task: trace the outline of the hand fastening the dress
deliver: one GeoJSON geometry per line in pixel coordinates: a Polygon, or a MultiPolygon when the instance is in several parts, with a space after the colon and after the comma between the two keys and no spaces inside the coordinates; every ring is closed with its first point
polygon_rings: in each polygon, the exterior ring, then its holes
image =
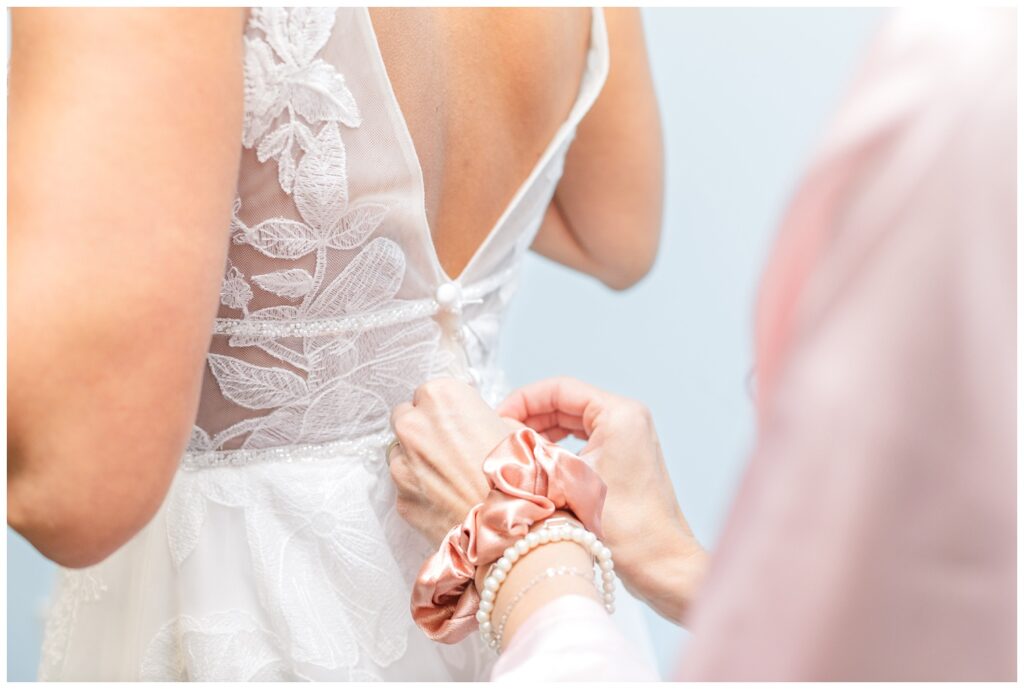
{"type": "MultiPolygon", "coordinates": [[[[587,441],[580,455],[609,487],[602,514],[602,539],[615,554],[616,572],[627,589],[671,621],[682,622],[707,569],[708,556],[692,534],[675,498],[650,413],[639,403],[566,377],[537,382],[518,390],[494,411],[472,387],[454,380],[435,380],[417,390],[413,403],[398,406],[391,417],[401,444],[391,455],[391,474],[396,486],[398,512],[436,545],[446,538],[452,524],[463,521],[472,506],[482,503],[490,488],[481,469],[484,456],[508,435],[510,428],[531,427],[551,443],[572,434],[587,441]]],[[[495,601],[494,622],[500,622],[507,601],[543,567],[589,567],[591,555],[570,541],[535,549],[517,563],[495,601]]],[[[603,602],[606,591],[595,592],[579,577],[561,576],[538,585],[517,607],[509,621],[508,638],[524,614],[556,590],[570,590],[603,602]]],[[[488,567],[477,568],[476,589],[482,592],[488,567]]]]}
{"type": "MultiPolygon", "coordinates": [[[[473,582],[478,566],[498,561],[520,538],[525,538],[533,524],[549,517],[558,509],[569,509],[588,530],[601,537],[600,517],[607,488],[591,467],[575,455],[546,440],[533,430],[524,428],[507,437],[488,456],[482,467],[491,490],[482,502],[471,508],[463,523],[450,529],[437,553],[424,564],[414,587],[411,606],[414,619],[430,638],[452,644],[466,637],[478,623],[480,596],[473,582]]],[[[509,567],[501,565],[494,576],[503,578],[509,567]]]]}

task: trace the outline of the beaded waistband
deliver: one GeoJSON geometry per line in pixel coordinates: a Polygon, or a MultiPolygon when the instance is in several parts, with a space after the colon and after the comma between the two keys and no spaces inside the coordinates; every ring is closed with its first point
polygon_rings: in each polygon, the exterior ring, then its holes
{"type": "MultiPolygon", "coordinates": [[[[453,283],[444,283],[434,297],[400,301],[388,308],[366,313],[351,314],[328,319],[300,320],[263,320],[255,318],[216,318],[212,332],[217,335],[231,335],[281,337],[308,337],[341,333],[349,331],[383,327],[432,316],[454,305],[446,301],[444,289],[453,283]]],[[[457,290],[455,294],[461,303],[479,302],[487,295],[512,282],[517,274],[517,266],[513,266],[487,278],[457,290]]]]}
{"type": "Polygon", "coordinates": [[[246,449],[187,452],[183,455],[180,467],[187,471],[224,467],[237,467],[270,462],[293,463],[320,461],[343,458],[356,458],[364,460],[378,459],[383,462],[383,450],[393,437],[391,431],[384,431],[353,440],[341,440],[318,444],[306,444],[260,449],[246,449]]]}

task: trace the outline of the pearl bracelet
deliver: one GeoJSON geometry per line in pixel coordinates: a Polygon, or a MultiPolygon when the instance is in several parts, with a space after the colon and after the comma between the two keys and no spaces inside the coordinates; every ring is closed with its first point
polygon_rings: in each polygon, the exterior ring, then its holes
{"type": "Polygon", "coordinates": [[[505,626],[516,604],[531,590],[543,581],[562,575],[569,575],[581,577],[594,585],[593,570],[585,572],[573,567],[562,566],[558,567],[549,567],[529,581],[511,600],[496,628],[494,634],[496,644],[495,649],[500,650],[503,646],[502,642],[505,626]]]}
{"type": "Polygon", "coordinates": [[[504,551],[504,555],[491,565],[481,591],[479,609],[476,615],[481,635],[489,647],[498,650],[499,640],[492,623],[491,615],[498,592],[515,562],[535,548],[548,543],[563,541],[571,541],[579,544],[590,552],[601,572],[604,605],[609,614],[614,613],[614,566],[611,551],[600,542],[595,535],[587,530],[580,523],[561,517],[545,520],[541,529],[526,535],[504,551]]]}

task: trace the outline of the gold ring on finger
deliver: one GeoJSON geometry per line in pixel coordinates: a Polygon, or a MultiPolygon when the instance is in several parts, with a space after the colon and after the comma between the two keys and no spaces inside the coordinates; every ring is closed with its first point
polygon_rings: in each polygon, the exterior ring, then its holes
{"type": "Polygon", "coordinates": [[[385,451],[385,460],[387,465],[390,466],[391,454],[394,450],[396,448],[400,446],[400,441],[396,438],[389,443],[385,451]]]}

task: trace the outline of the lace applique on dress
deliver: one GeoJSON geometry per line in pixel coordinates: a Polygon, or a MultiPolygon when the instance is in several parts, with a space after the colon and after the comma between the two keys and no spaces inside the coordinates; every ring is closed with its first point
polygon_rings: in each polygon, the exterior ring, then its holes
{"type": "Polygon", "coordinates": [[[245,111],[243,144],[247,149],[255,146],[260,163],[273,159],[278,162],[279,181],[283,190],[290,193],[296,176],[295,148],[307,151],[318,146],[310,127],[320,122],[339,122],[350,127],[358,127],[361,121],[358,107],[342,76],[331,64],[315,56],[327,45],[335,19],[335,10],[330,8],[253,8],[248,27],[263,35],[245,38],[245,111]],[[289,118],[270,133],[271,126],[286,110],[289,118]]]}
{"type": "MultiPolygon", "coordinates": [[[[285,652],[281,640],[248,612],[233,609],[213,613],[200,617],[181,615],[166,623],[148,645],[143,658],[140,674],[141,681],[248,681],[311,681],[310,677],[297,670],[285,652]]],[[[348,681],[381,681],[379,675],[354,668],[348,672],[348,681]]]]}
{"type": "Polygon", "coordinates": [[[141,681],[288,681],[306,678],[289,669],[280,641],[251,615],[241,610],[230,610],[211,614],[198,618],[188,615],[181,615],[167,622],[147,646],[141,665],[140,676],[141,681]]]}
{"type": "Polygon", "coordinates": [[[376,311],[396,302],[405,275],[406,261],[402,247],[387,237],[372,237],[387,217],[388,206],[371,202],[349,203],[346,151],[340,127],[357,128],[362,123],[358,107],[340,72],[316,55],[328,41],[335,16],[334,9],[254,9],[249,24],[254,35],[246,37],[244,146],[256,149],[259,162],[277,160],[279,186],[291,196],[298,218],[272,217],[248,225],[239,217],[243,201],[236,200],[232,222],[232,242],[283,265],[278,269],[247,275],[230,259],[221,287],[221,304],[240,313],[239,320],[253,331],[231,334],[227,344],[234,348],[257,347],[284,365],[258,365],[246,357],[211,352],[207,363],[224,398],[247,410],[270,410],[265,415],[247,418],[211,435],[197,426],[188,449],[194,453],[224,448],[259,449],[298,443],[317,443],[363,436],[383,430],[392,405],[411,394],[411,381],[420,381],[444,364],[438,358],[439,327],[428,319],[376,328],[357,327],[318,336],[316,325],[326,320],[376,311]],[[284,337],[261,326],[305,323],[304,337],[284,337]],[[330,273],[332,252],[356,252],[340,272],[330,273]],[[250,306],[258,292],[278,303],[253,310],[250,306]]]}
{"type": "Polygon", "coordinates": [[[50,605],[45,628],[38,679],[44,681],[60,676],[79,610],[82,605],[99,601],[108,588],[98,575],[95,567],[83,569],[59,569],[56,593],[50,605]]]}
{"type": "Polygon", "coordinates": [[[396,562],[382,545],[386,542],[383,523],[368,502],[351,500],[352,494],[371,494],[378,479],[365,471],[361,463],[310,463],[302,473],[281,473],[274,464],[254,466],[244,473],[225,468],[180,474],[172,490],[167,518],[167,538],[174,563],[179,569],[197,545],[210,504],[243,509],[247,543],[262,605],[278,633],[286,636],[292,659],[325,668],[352,667],[364,653],[384,667],[404,653],[411,622],[406,598],[394,594],[406,590],[396,562]]]}

